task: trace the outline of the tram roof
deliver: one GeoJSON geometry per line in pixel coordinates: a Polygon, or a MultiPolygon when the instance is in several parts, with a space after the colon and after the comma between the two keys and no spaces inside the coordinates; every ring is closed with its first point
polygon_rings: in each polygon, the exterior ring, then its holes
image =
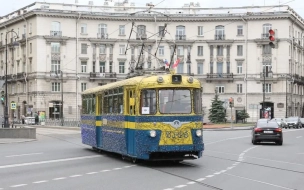
{"type": "MultiPolygon", "coordinates": [[[[158,75],[140,76],[134,77],[120,81],[115,82],[111,83],[101,86],[94,87],[86,90],[81,94],[91,94],[96,93],[110,89],[126,86],[138,85],[143,82],[148,83],[153,86],[153,82],[156,86],[157,82],[157,78],[160,76],[162,76],[163,77],[165,82],[169,82],[170,79],[171,81],[171,74],[165,74],[163,75],[158,75]]],[[[194,79],[192,84],[188,84],[192,86],[196,86],[200,85],[200,81],[196,79],[194,79]]],[[[176,86],[176,85],[177,84],[173,85],[176,86]]]]}

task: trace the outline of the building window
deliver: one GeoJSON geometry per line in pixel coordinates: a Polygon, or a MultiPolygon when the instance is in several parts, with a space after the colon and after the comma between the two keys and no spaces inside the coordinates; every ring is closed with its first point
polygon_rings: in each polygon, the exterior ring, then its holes
{"type": "Polygon", "coordinates": [[[271,54],[272,52],[271,53],[272,47],[271,49],[270,45],[266,44],[268,45],[263,45],[262,48],[262,53],[265,54],[271,54]]]}
{"type": "Polygon", "coordinates": [[[14,94],[15,94],[15,85],[13,83],[12,85],[11,89],[12,87],[11,93],[14,94]]]}
{"type": "Polygon", "coordinates": [[[198,26],[198,36],[203,36],[203,26],[198,26]]]}
{"type": "Polygon", "coordinates": [[[269,36],[269,31],[272,27],[272,25],[270,24],[263,24],[263,35],[262,36],[266,38],[270,37],[269,36]]]}
{"type": "Polygon", "coordinates": [[[123,62],[119,62],[119,73],[125,73],[125,63],[123,62]]]}
{"type": "Polygon", "coordinates": [[[51,43],[51,53],[60,53],[60,43],[51,43]]]}
{"type": "Polygon", "coordinates": [[[223,56],[223,46],[222,45],[218,45],[217,48],[217,56],[223,56]]]}
{"type": "Polygon", "coordinates": [[[112,73],[113,71],[113,62],[109,62],[109,72],[112,73]]]}
{"type": "Polygon", "coordinates": [[[227,66],[226,71],[227,69],[227,74],[231,73],[230,72],[230,62],[227,62],[226,65],[227,66]]]}
{"type": "Polygon", "coordinates": [[[242,84],[237,84],[237,93],[242,93],[242,84]]]}
{"type": "Polygon", "coordinates": [[[180,62],[177,67],[177,73],[181,73],[180,74],[184,73],[184,63],[182,62],[180,62]]]}
{"type": "Polygon", "coordinates": [[[237,62],[237,74],[242,74],[242,62],[237,62]]]}
{"type": "Polygon", "coordinates": [[[243,45],[237,45],[237,56],[243,56],[243,45]]]}
{"type": "Polygon", "coordinates": [[[106,46],[104,45],[100,45],[100,54],[106,54],[106,46]]]}
{"type": "Polygon", "coordinates": [[[29,49],[30,47],[30,55],[32,52],[32,43],[28,44],[30,45],[29,49]]]}
{"type": "Polygon", "coordinates": [[[203,74],[203,63],[197,63],[197,74],[203,74]]]}
{"type": "Polygon", "coordinates": [[[87,71],[87,62],[85,61],[81,61],[81,71],[82,73],[86,73],[87,71]]]}
{"type": "Polygon", "coordinates": [[[165,36],[165,32],[164,29],[165,31],[165,26],[159,26],[159,35],[160,37],[164,37],[165,36]]]}
{"type": "Polygon", "coordinates": [[[55,22],[52,22],[51,26],[53,33],[51,34],[57,35],[58,33],[57,32],[61,31],[61,26],[60,22],[59,22],[53,21],[55,22]]]}
{"type": "Polygon", "coordinates": [[[29,34],[33,33],[32,32],[32,23],[29,23],[29,34]]]}
{"type": "Polygon", "coordinates": [[[211,46],[210,44],[210,56],[213,56],[213,50],[214,52],[213,48],[214,49],[212,44],[211,46]]]}
{"type": "Polygon", "coordinates": [[[119,35],[125,35],[125,25],[120,25],[119,28],[119,35]]]}
{"type": "Polygon", "coordinates": [[[227,52],[227,56],[230,56],[230,46],[229,45],[226,47],[227,51],[226,54],[227,52]]]}
{"type": "Polygon", "coordinates": [[[87,44],[81,44],[81,54],[87,54],[87,44]]]}
{"type": "Polygon", "coordinates": [[[87,88],[87,84],[85,83],[81,83],[81,92],[85,91],[87,88]]]}
{"type": "Polygon", "coordinates": [[[224,93],[224,86],[216,86],[216,89],[217,93],[224,93]]]}
{"type": "Polygon", "coordinates": [[[144,25],[138,25],[137,30],[137,34],[142,37],[146,34],[146,26],[144,25]]]}
{"type": "Polygon", "coordinates": [[[152,63],[150,62],[147,63],[148,65],[149,70],[152,66],[152,63]]]}
{"type": "Polygon", "coordinates": [[[177,55],[183,56],[184,54],[184,47],[182,46],[178,46],[177,49],[177,55]]]}
{"type": "Polygon", "coordinates": [[[52,60],[51,63],[51,71],[55,72],[56,71],[60,70],[60,61],[58,60],[52,60]]]}
{"type": "Polygon", "coordinates": [[[237,26],[237,35],[243,35],[243,26],[237,26]]]}
{"type": "Polygon", "coordinates": [[[105,24],[99,24],[98,27],[98,33],[102,35],[105,35],[107,32],[107,25],[105,24]]]}
{"type": "Polygon", "coordinates": [[[164,46],[159,46],[159,55],[162,56],[164,55],[164,46]]]}
{"type": "Polygon", "coordinates": [[[105,73],[105,62],[100,62],[100,73],[105,73]]]}
{"type": "Polygon", "coordinates": [[[24,61],[22,67],[22,72],[26,72],[26,63],[24,61]]]}
{"type": "Polygon", "coordinates": [[[179,40],[184,40],[185,38],[185,26],[177,26],[176,29],[176,39],[179,40]]]}
{"type": "Polygon", "coordinates": [[[81,34],[87,34],[87,24],[81,24],[81,34]]]}
{"type": "Polygon", "coordinates": [[[119,45],[119,53],[120,55],[124,55],[125,53],[125,45],[119,45]]]}
{"type": "Polygon", "coordinates": [[[55,83],[52,83],[52,92],[60,92],[61,90],[61,84],[57,82],[53,82],[55,83]]]}
{"type": "Polygon", "coordinates": [[[210,74],[213,74],[213,70],[214,66],[213,68],[213,62],[210,62],[210,74]]]}
{"type": "Polygon", "coordinates": [[[263,89],[265,89],[265,93],[271,93],[272,91],[272,85],[268,83],[266,83],[264,87],[264,83],[262,86],[263,86],[263,89]]]}
{"type": "Polygon", "coordinates": [[[215,29],[215,40],[224,40],[225,38],[225,30],[224,26],[216,26],[215,29]]]}
{"type": "Polygon", "coordinates": [[[198,46],[198,53],[197,51],[198,56],[203,56],[203,46],[198,46]]]}

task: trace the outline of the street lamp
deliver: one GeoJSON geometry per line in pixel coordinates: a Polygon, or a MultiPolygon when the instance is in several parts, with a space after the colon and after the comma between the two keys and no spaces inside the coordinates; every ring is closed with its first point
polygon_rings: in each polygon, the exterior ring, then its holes
{"type": "Polygon", "coordinates": [[[60,114],[61,122],[61,126],[64,126],[63,106],[63,72],[60,70],[56,70],[58,71],[51,71],[51,76],[59,77],[60,75],[61,79],[61,84],[60,89],[61,87],[60,91],[61,89],[61,109],[60,114]]]}
{"type": "MultiPolygon", "coordinates": [[[[5,107],[4,120],[5,118],[4,123],[4,128],[9,128],[8,113],[8,94],[7,85],[8,87],[7,82],[7,74],[8,76],[7,69],[7,60],[8,56],[7,51],[8,47],[7,42],[7,37],[9,33],[13,33],[16,34],[16,38],[15,39],[19,38],[18,34],[12,29],[12,30],[6,32],[6,36],[5,40],[6,44],[6,70],[5,75],[6,73],[5,82],[5,107]]],[[[12,42],[13,44],[11,45],[15,45],[17,44],[12,42]]]]}

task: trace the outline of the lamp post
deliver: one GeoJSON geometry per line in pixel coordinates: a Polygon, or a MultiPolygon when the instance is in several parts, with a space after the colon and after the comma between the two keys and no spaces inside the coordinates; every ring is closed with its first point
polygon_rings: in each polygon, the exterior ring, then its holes
{"type": "Polygon", "coordinates": [[[60,114],[61,122],[61,126],[64,126],[64,121],[63,116],[64,118],[63,113],[63,72],[60,70],[56,70],[58,71],[53,72],[55,71],[52,72],[51,70],[51,76],[54,76],[54,73],[56,77],[59,77],[60,74],[61,79],[61,83],[60,87],[61,93],[61,107],[60,114]]]}
{"type": "Polygon", "coordinates": [[[16,34],[16,38],[19,38],[17,33],[12,29],[12,30],[6,32],[6,36],[5,40],[6,44],[6,70],[5,75],[6,73],[5,82],[5,105],[4,122],[4,128],[9,128],[8,113],[8,98],[7,85],[8,87],[7,82],[7,66],[8,68],[7,63],[8,55],[7,51],[8,47],[7,42],[7,37],[9,33],[13,33],[16,34]]]}

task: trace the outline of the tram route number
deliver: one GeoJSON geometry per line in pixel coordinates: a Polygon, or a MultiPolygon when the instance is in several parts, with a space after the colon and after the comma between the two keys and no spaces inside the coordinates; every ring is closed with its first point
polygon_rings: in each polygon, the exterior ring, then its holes
{"type": "Polygon", "coordinates": [[[189,136],[188,131],[166,131],[166,138],[187,138],[189,136]]]}

